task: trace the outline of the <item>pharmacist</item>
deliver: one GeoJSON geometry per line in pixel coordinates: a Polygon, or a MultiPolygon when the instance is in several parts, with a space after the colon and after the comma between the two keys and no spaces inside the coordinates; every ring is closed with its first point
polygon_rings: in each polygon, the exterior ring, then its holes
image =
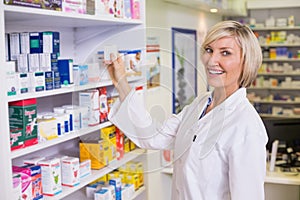
{"type": "Polygon", "coordinates": [[[202,93],[189,105],[184,108],[178,115],[174,115],[161,124],[156,122],[145,109],[143,103],[130,87],[126,79],[123,60],[112,55],[112,63],[107,65],[111,78],[120,95],[120,101],[115,104],[109,114],[109,119],[140,147],[150,149],[174,149],[174,172],[172,190],[172,200],[264,200],[264,181],[266,166],[266,151],[265,146],[268,140],[265,128],[261,119],[246,97],[246,89],[254,79],[262,61],[261,49],[255,36],[250,29],[246,26],[234,21],[224,21],[213,26],[206,36],[202,45],[201,56],[206,72],[208,84],[214,88],[213,92],[202,93]]]}

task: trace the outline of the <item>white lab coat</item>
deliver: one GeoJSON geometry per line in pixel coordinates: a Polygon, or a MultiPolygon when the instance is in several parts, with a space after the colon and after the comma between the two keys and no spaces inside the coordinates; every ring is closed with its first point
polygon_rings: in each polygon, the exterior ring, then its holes
{"type": "Polygon", "coordinates": [[[212,110],[199,120],[199,117],[206,106],[210,92],[201,95],[197,98],[178,115],[174,115],[162,124],[155,121],[144,108],[143,102],[133,90],[120,105],[119,101],[114,105],[109,114],[109,119],[117,126],[134,142],[139,146],[143,148],[154,149],[174,149],[174,167],[172,191],[172,200],[264,200],[264,181],[266,166],[266,151],[265,146],[268,140],[266,131],[261,119],[246,97],[246,88],[240,88],[223,102],[212,110]],[[195,135],[197,136],[193,143],[195,135]]]}

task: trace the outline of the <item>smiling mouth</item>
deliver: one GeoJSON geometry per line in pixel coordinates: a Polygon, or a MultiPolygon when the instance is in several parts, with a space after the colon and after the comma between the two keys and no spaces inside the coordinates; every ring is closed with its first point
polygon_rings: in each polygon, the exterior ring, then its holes
{"type": "Polygon", "coordinates": [[[209,74],[217,75],[221,75],[222,74],[226,72],[222,70],[220,70],[212,69],[208,69],[209,74]]]}

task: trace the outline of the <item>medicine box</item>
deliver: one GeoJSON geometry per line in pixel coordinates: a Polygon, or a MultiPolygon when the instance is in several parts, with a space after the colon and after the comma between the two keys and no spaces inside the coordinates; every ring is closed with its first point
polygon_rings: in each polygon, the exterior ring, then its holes
{"type": "Polygon", "coordinates": [[[104,15],[113,17],[114,16],[113,13],[114,13],[113,10],[113,5],[112,7],[114,0],[105,0],[107,1],[97,0],[99,1],[95,1],[95,15],[104,15]]]}
{"type": "Polygon", "coordinates": [[[100,123],[104,123],[104,122],[108,121],[108,111],[107,94],[107,88],[105,87],[100,87],[99,90],[99,102],[100,106],[99,104],[100,110],[100,123]]]}
{"type": "Polygon", "coordinates": [[[71,59],[58,59],[58,71],[60,75],[60,79],[62,87],[63,85],[67,86],[74,83],[73,74],[73,60],[71,59]]]}
{"type": "Polygon", "coordinates": [[[109,185],[110,185],[114,186],[115,194],[115,199],[117,200],[121,200],[122,196],[121,191],[122,193],[122,186],[121,179],[119,178],[113,178],[115,179],[110,179],[109,181],[109,185]]]}
{"type": "Polygon", "coordinates": [[[4,3],[7,4],[22,6],[27,7],[38,8],[42,8],[42,5],[40,0],[35,1],[27,0],[5,0],[4,3]]]}
{"type": "Polygon", "coordinates": [[[81,162],[80,161],[79,167],[80,173],[80,177],[81,179],[87,176],[91,175],[91,160],[87,159],[89,160],[85,160],[81,162]]]}
{"type": "Polygon", "coordinates": [[[132,19],[140,19],[140,0],[131,0],[131,5],[132,19]]]}
{"type": "Polygon", "coordinates": [[[74,84],[77,85],[84,85],[88,84],[89,81],[88,76],[88,65],[74,65],[73,68],[74,80],[74,84]]]}
{"type": "Polygon", "coordinates": [[[81,142],[79,143],[80,157],[80,162],[82,162],[86,160],[91,160],[91,168],[94,169],[100,169],[108,165],[108,161],[106,157],[106,153],[108,148],[109,147],[104,145],[108,144],[102,141],[104,140],[100,140],[98,141],[81,142]]]}
{"type": "Polygon", "coordinates": [[[43,0],[42,3],[42,8],[45,9],[51,10],[62,11],[62,0],[43,0]]]}
{"type": "Polygon", "coordinates": [[[17,82],[17,86],[18,84],[17,90],[17,94],[29,93],[30,81],[28,73],[18,73],[16,74],[17,82]]]}
{"type": "Polygon", "coordinates": [[[43,199],[42,189],[41,174],[41,167],[38,165],[25,165],[20,167],[14,166],[13,167],[13,171],[16,172],[22,172],[25,168],[25,170],[29,169],[31,180],[32,190],[31,192],[32,200],[36,200],[43,199]]]}
{"type": "Polygon", "coordinates": [[[8,36],[9,42],[8,41],[9,49],[9,57],[10,55],[9,59],[10,61],[15,60],[17,60],[17,56],[21,53],[20,46],[20,37],[19,33],[15,32],[11,33],[9,33],[9,38],[8,36]]]}
{"type": "Polygon", "coordinates": [[[30,45],[30,52],[31,54],[36,53],[43,53],[43,33],[41,32],[31,32],[29,33],[30,45]]]}
{"type": "Polygon", "coordinates": [[[134,185],[132,184],[123,184],[122,189],[122,199],[132,199],[133,194],[134,196],[135,190],[134,185]]]}
{"type": "Polygon", "coordinates": [[[45,81],[44,72],[41,71],[37,72],[27,73],[29,74],[31,86],[29,90],[31,92],[40,92],[45,90],[45,81]]]}
{"type": "Polygon", "coordinates": [[[5,33],[5,60],[8,61],[9,61],[10,57],[10,53],[9,40],[9,34],[7,33],[5,33]]]}
{"type": "Polygon", "coordinates": [[[89,199],[94,199],[94,193],[99,190],[100,190],[103,185],[104,184],[100,184],[99,182],[93,182],[95,183],[88,184],[85,189],[86,189],[86,197],[89,199]]]}
{"type": "Polygon", "coordinates": [[[93,15],[95,15],[95,0],[86,0],[86,14],[93,15]]]}
{"type": "Polygon", "coordinates": [[[30,169],[26,168],[21,168],[14,166],[12,168],[13,173],[17,173],[20,174],[21,178],[21,182],[22,197],[26,197],[26,199],[32,199],[32,188],[31,173],[30,169]]]}
{"type": "Polygon", "coordinates": [[[62,87],[61,86],[60,75],[58,71],[53,71],[53,81],[54,89],[58,89],[62,87]]]}
{"type": "Polygon", "coordinates": [[[59,54],[60,52],[60,33],[55,31],[44,31],[43,34],[43,53],[52,53],[59,54]]]}
{"type": "Polygon", "coordinates": [[[28,58],[27,54],[21,54],[17,55],[17,72],[25,73],[29,71],[28,64],[28,58]]]}
{"type": "Polygon", "coordinates": [[[131,0],[124,0],[124,18],[131,19],[132,18],[131,5],[131,0]]]}
{"type": "Polygon", "coordinates": [[[11,147],[12,149],[17,148],[21,143],[21,145],[30,146],[38,143],[37,132],[37,123],[36,125],[37,117],[37,113],[36,98],[31,98],[33,99],[29,99],[12,102],[9,103],[9,119],[11,139],[11,147]]]}
{"type": "Polygon", "coordinates": [[[109,162],[110,162],[116,159],[116,127],[113,125],[101,129],[100,132],[100,136],[103,140],[107,142],[109,146],[109,162]]]}
{"type": "Polygon", "coordinates": [[[47,140],[51,140],[57,138],[58,136],[57,122],[58,122],[54,117],[54,115],[51,115],[50,113],[48,114],[39,114],[37,121],[38,125],[38,137],[40,142],[46,141],[47,140]]]}
{"type": "Polygon", "coordinates": [[[61,163],[62,181],[62,185],[66,186],[73,187],[79,184],[80,182],[80,173],[79,162],[79,158],[73,157],[66,157],[61,159],[61,163]]]}
{"type": "Polygon", "coordinates": [[[16,73],[14,72],[6,72],[5,78],[6,84],[7,97],[8,96],[12,96],[17,94],[18,87],[18,83],[16,81],[16,73]]]}
{"type": "Polygon", "coordinates": [[[29,54],[30,52],[30,43],[29,32],[21,32],[20,34],[19,32],[20,38],[20,53],[23,54],[29,54]]]}
{"type": "Polygon", "coordinates": [[[53,90],[54,88],[54,82],[53,71],[46,71],[44,72],[45,78],[45,89],[48,90],[53,90]]]}
{"type": "Polygon", "coordinates": [[[74,13],[85,14],[86,12],[86,0],[63,0],[62,3],[62,10],[63,12],[74,13]]]}
{"type": "Polygon", "coordinates": [[[39,55],[39,70],[42,71],[50,71],[52,70],[51,61],[51,53],[41,53],[37,54],[39,55]]]}
{"type": "Polygon", "coordinates": [[[88,116],[88,124],[89,126],[93,126],[99,124],[100,122],[99,103],[99,90],[95,89],[96,90],[89,90],[85,92],[80,92],[79,95],[79,106],[87,107],[89,115],[88,116]]]}
{"type": "Polygon", "coordinates": [[[13,173],[13,187],[12,191],[11,198],[14,199],[20,200],[22,197],[22,184],[21,175],[18,173],[13,173]]]}
{"type": "Polygon", "coordinates": [[[106,189],[100,189],[96,191],[95,190],[94,196],[94,200],[109,200],[111,199],[109,193],[110,192],[106,189]]]}
{"type": "Polygon", "coordinates": [[[38,166],[39,164],[41,166],[42,174],[42,178],[43,194],[49,196],[53,196],[58,194],[62,192],[61,175],[61,168],[60,159],[58,158],[48,158],[50,159],[45,159],[38,162],[38,166]]]}
{"type": "Polygon", "coordinates": [[[31,72],[36,72],[40,71],[40,67],[39,54],[35,53],[36,54],[27,54],[28,56],[28,71],[31,72]]]}

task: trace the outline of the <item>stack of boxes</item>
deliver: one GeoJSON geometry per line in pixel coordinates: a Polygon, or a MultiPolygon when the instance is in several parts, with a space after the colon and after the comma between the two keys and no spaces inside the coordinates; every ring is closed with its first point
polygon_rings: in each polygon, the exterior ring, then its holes
{"type": "MultiPolygon", "coordinates": [[[[12,75],[15,75],[14,81],[10,82],[9,88],[10,88],[15,88],[16,92],[14,94],[19,94],[30,92],[36,92],[48,90],[57,89],[61,87],[60,80],[60,76],[58,71],[57,60],[60,53],[60,36],[59,32],[49,31],[45,31],[43,32],[24,32],[20,33],[16,32],[12,33],[6,33],[7,54],[8,65],[12,67],[7,68],[7,78],[13,79],[12,75]]],[[[12,93],[8,93],[8,95],[13,95],[12,93]]],[[[8,88],[8,92],[12,91],[8,88]]]]}
{"type": "Polygon", "coordinates": [[[123,158],[125,152],[133,151],[136,147],[132,141],[127,138],[125,140],[125,135],[116,126],[112,125],[100,130],[100,139],[94,140],[89,140],[81,141],[79,145],[80,151],[80,160],[81,162],[87,159],[91,160],[92,169],[100,169],[106,166],[115,160],[119,160],[123,158]]]}
{"type": "Polygon", "coordinates": [[[43,199],[43,196],[55,196],[62,192],[62,186],[73,187],[77,186],[80,182],[82,178],[87,176],[91,174],[90,160],[80,163],[79,158],[75,157],[65,156],[55,156],[47,158],[41,157],[35,157],[27,159],[23,161],[24,165],[20,166],[13,166],[14,180],[14,195],[26,199],[36,200],[43,199]]]}
{"type": "Polygon", "coordinates": [[[99,15],[104,15],[121,18],[140,19],[140,0],[42,0],[37,0],[33,1],[27,0],[4,0],[5,4],[13,5],[43,9],[60,11],[70,13],[82,14],[99,15]]]}
{"type": "Polygon", "coordinates": [[[131,199],[134,192],[141,188],[144,184],[144,180],[143,173],[144,173],[143,164],[140,162],[136,162],[130,161],[124,165],[108,174],[100,178],[89,184],[86,188],[86,194],[87,198],[96,200],[109,199],[131,199]]]}

